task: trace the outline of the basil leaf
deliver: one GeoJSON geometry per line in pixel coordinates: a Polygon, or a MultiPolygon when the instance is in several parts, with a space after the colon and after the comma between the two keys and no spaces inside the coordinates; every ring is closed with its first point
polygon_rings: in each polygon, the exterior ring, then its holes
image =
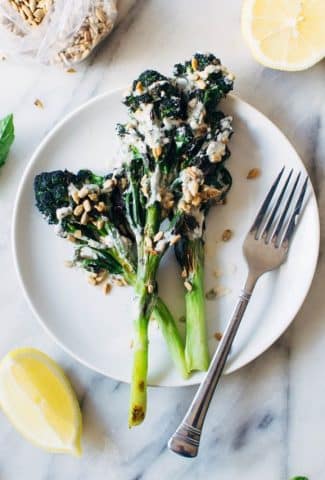
{"type": "Polygon", "coordinates": [[[303,476],[296,476],[298,477],[294,477],[290,480],[308,480],[308,478],[303,476]]]}
{"type": "Polygon", "coordinates": [[[14,140],[14,132],[13,115],[11,114],[0,120],[0,168],[4,165],[8,155],[11,146],[14,140]]]}

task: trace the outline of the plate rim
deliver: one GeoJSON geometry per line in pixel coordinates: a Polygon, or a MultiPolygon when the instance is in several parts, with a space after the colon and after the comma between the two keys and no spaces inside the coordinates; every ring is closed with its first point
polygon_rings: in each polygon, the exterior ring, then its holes
{"type": "MultiPolygon", "coordinates": [[[[33,315],[44,330],[60,348],[77,361],[91,370],[104,376],[128,384],[129,382],[116,376],[110,375],[77,354],[70,348],[55,334],[38,313],[30,296],[25,285],[18,258],[18,247],[17,222],[18,208],[25,183],[30,171],[41,151],[63,125],[75,117],[82,111],[105,98],[118,93],[122,93],[125,89],[121,88],[116,88],[104,92],[91,98],[65,115],[50,130],[36,147],[27,163],[17,189],[15,197],[12,216],[11,237],[11,243],[14,266],[23,295],[33,315]]],[[[268,341],[263,345],[261,349],[254,349],[248,357],[234,363],[223,372],[224,375],[228,375],[236,371],[249,364],[268,350],[285,332],[294,320],[303,305],[310,290],[317,266],[319,254],[320,242],[320,225],[319,210],[316,196],[312,182],[310,181],[310,189],[311,197],[314,201],[316,212],[316,220],[314,225],[315,243],[316,247],[314,253],[311,263],[310,275],[306,282],[307,287],[297,303],[294,313],[287,321],[283,323],[281,330],[268,337],[268,341]]],[[[293,145],[288,138],[277,125],[262,112],[236,94],[230,94],[229,97],[260,116],[274,128],[284,141],[288,143],[296,154],[297,158],[300,162],[303,172],[308,175],[306,168],[300,156],[293,145]]],[[[183,383],[177,384],[173,383],[155,384],[148,383],[148,386],[155,387],[174,387],[176,388],[197,385],[201,383],[200,379],[195,376],[186,380],[180,379],[183,383]]]]}

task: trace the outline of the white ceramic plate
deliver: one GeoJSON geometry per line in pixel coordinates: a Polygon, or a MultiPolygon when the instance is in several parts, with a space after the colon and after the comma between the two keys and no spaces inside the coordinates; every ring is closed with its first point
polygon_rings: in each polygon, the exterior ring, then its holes
{"type": "MultiPolygon", "coordinates": [[[[72,171],[87,167],[100,172],[112,166],[117,146],[114,124],[127,118],[121,102],[121,91],[95,98],[64,119],[44,140],[34,154],[22,179],[16,202],[13,226],[13,239],[14,255],[20,280],[31,308],[41,323],[63,348],[80,361],[95,370],[116,379],[128,382],[130,377],[132,354],[130,343],[132,336],[132,289],[115,287],[110,295],[105,296],[100,288],[89,286],[83,273],[64,267],[64,260],[72,257],[72,247],[65,241],[55,236],[54,232],[39,215],[34,206],[33,179],[38,172],[66,168],[72,171]]],[[[279,130],[264,116],[242,100],[232,96],[223,103],[223,110],[234,117],[234,135],[231,142],[232,155],[228,165],[233,177],[233,187],[229,195],[227,205],[214,208],[210,213],[207,230],[206,279],[206,290],[219,285],[228,290],[227,294],[213,301],[207,301],[207,318],[211,353],[216,347],[215,332],[222,332],[244,280],[246,268],[241,251],[241,245],[245,234],[275,176],[283,165],[305,171],[304,166],[292,146],[279,130]],[[261,168],[262,175],[259,179],[246,180],[247,171],[255,167],[261,168]],[[225,227],[234,230],[234,237],[227,243],[219,241],[225,227]]],[[[229,373],[243,366],[263,352],[283,333],[295,316],[309,289],[316,265],[319,245],[319,225],[317,205],[311,185],[309,199],[286,263],[280,270],[266,275],[259,282],[229,357],[225,372],[229,373]]],[[[198,373],[185,382],[173,368],[160,331],[152,324],[150,336],[150,366],[149,383],[153,385],[179,386],[199,383],[204,374],[198,373]]],[[[160,293],[178,319],[183,313],[183,291],[172,251],[162,263],[159,276],[160,293]]]]}

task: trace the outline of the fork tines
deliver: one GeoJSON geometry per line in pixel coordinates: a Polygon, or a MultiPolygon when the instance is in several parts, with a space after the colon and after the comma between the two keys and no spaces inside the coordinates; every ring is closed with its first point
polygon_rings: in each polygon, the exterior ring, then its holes
{"type": "Polygon", "coordinates": [[[271,187],[252,225],[250,232],[255,234],[256,239],[263,237],[266,243],[272,242],[277,246],[282,246],[287,248],[298,221],[299,215],[301,211],[308,183],[308,175],[299,190],[297,190],[303,172],[299,172],[296,176],[292,186],[290,185],[293,174],[293,169],[291,169],[281,189],[279,187],[281,179],[285,171],[285,167],[283,167],[271,187]],[[285,196],[288,189],[286,201],[285,196]]]}

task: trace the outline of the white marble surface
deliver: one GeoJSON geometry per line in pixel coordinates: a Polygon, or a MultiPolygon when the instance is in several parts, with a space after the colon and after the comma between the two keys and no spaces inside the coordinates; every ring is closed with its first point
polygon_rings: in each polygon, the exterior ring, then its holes
{"type": "Polygon", "coordinates": [[[253,480],[287,480],[294,475],[307,475],[310,480],[325,479],[325,413],[325,303],[324,288],[325,274],[323,221],[320,261],[310,294],[291,328],[270,350],[252,364],[222,380],[211,406],[202,442],[200,456],[194,460],[180,458],[166,451],[166,441],[179,422],[195,391],[194,387],[175,389],[150,389],[148,417],[140,428],[128,430],[125,417],[128,399],[128,387],[89,371],[69,357],[42,331],[30,312],[19,287],[12,260],[10,241],[11,213],[18,183],[31,153],[47,132],[66,114],[94,95],[126,84],[145,67],[152,66],[167,72],[173,63],[189,56],[196,50],[212,50],[237,74],[236,92],[271,118],[286,134],[300,153],[312,177],[322,212],[324,207],[325,139],[325,118],[324,61],[308,71],[300,73],[283,73],[262,68],[252,60],[240,33],[240,0],[203,0],[178,0],[174,2],[163,0],[121,0],[119,25],[109,39],[90,60],[78,68],[75,74],[52,68],[37,66],[24,66],[7,60],[0,63],[0,116],[12,110],[15,116],[17,138],[8,162],[0,173],[0,202],[2,217],[0,228],[0,316],[2,327],[0,338],[0,355],[17,346],[32,345],[46,351],[66,368],[78,393],[84,416],[84,456],[80,459],[48,454],[26,443],[13,429],[4,416],[0,415],[0,480],[26,479],[39,480],[77,479],[144,480],[184,479],[253,480]],[[38,109],[32,104],[37,97],[44,102],[44,110],[38,109]]]}

